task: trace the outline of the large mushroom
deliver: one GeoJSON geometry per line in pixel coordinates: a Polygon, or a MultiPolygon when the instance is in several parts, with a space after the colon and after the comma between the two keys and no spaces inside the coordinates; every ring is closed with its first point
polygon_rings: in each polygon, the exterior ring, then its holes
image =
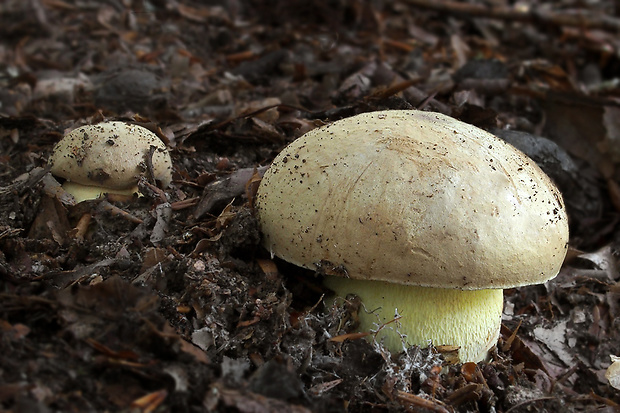
{"type": "Polygon", "coordinates": [[[78,127],[66,135],[56,144],[48,161],[52,175],[66,179],[63,188],[75,197],[77,202],[98,197],[105,193],[132,194],[138,192],[137,183],[140,175],[144,175],[151,169],[155,180],[160,181],[163,187],[167,187],[172,179],[172,165],[171,158],[164,143],[153,133],[142,126],[116,121],[78,127]]]}
{"type": "Polygon", "coordinates": [[[357,115],[311,131],[289,145],[275,159],[260,184],[256,199],[256,211],[266,248],[273,254],[293,264],[329,274],[324,282],[339,295],[358,294],[366,309],[360,312],[360,330],[369,331],[399,315],[399,327],[386,326],[378,334],[392,351],[402,350],[404,344],[424,346],[430,344],[459,346],[459,361],[481,361],[498,340],[503,306],[503,289],[545,282],[557,275],[565,257],[568,240],[568,221],[561,195],[552,182],[531,159],[502,140],[480,129],[441,114],[418,111],[381,111],[357,115]]]}

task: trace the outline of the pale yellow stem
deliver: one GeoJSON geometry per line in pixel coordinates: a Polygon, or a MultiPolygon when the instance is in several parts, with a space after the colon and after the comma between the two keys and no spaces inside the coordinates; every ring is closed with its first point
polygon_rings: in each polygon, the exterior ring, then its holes
{"type": "Polygon", "coordinates": [[[391,352],[399,352],[403,350],[403,341],[396,330],[405,336],[406,345],[428,346],[429,342],[436,346],[443,345],[459,346],[459,358],[461,362],[476,362],[484,360],[487,356],[489,349],[495,345],[499,336],[503,306],[503,289],[469,290],[444,289],[402,285],[377,281],[356,280],[333,276],[327,276],[324,282],[327,287],[335,291],[337,296],[344,297],[348,294],[353,293],[360,297],[364,305],[359,314],[360,322],[359,331],[376,331],[379,326],[394,319],[396,312],[401,317],[398,323],[389,323],[376,336],[391,352]]]}
{"type": "Polygon", "coordinates": [[[101,197],[107,193],[117,194],[130,196],[138,192],[137,186],[127,189],[113,189],[90,185],[84,185],[73,182],[67,181],[62,186],[65,191],[73,196],[78,203],[87,200],[97,199],[97,198],[101,197]]]}

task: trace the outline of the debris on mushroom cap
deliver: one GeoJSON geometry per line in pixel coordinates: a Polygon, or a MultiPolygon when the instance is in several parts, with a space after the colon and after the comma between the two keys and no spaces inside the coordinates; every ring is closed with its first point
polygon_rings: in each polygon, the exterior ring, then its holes
{"type": "Polygon", "coordinates": [[[418,111],[383,111],[357,115],[311,131],[292,143],[277,156],[261,182],[256,199],[256,209],[267,249],[284,260],[312,269],[331,267],[352,278],[382,280],[404,284],[443,288],[475,289],[506,288],[543,282],[556,276],[567,252],[568,234],[567,216],[561,195],[555,186],[533,161],[510,145],[482,130],[441,114],[418,111]]]}
{"type": "Polygon", "coordinates": [[[117,121],[113,121],[79,127],[66,135],[55,146],[49,160],[52,174],[78,184],[101,187],[111,189],[129,189],[135,187],[139,176],[145,174],[147,168],[146,163],[149,152],[153,146],[152,162],[154,178],[159,181],[166,188],[172,180],[172,162],[165,145],[155,134],[140,126],[117,121]]]}

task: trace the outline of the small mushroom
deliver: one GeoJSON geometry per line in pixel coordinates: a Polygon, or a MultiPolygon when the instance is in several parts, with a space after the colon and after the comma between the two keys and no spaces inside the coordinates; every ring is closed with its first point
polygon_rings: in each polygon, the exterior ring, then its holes
{"type": "Polygon", "coordinates": [[[66,179],[63,188],[75,197],[77,202],[97,198],[105,193],[132,194],[138,192],[137,183],[140,175],[147,174],[149,157],[152,165],[153,176],[165,189],[172,181],[172,162],[165,145],[158,137],[147,129],[137,125],[115,121],[79,127],[66,135],[56,144],[48,162],[53,175],[66,179]]]}
{"type": "Polygon", "coordinates": [[[611,360],[612,364],[608,367],[605,373],[605,377],[606,377],[610,385],[616,389],[620,390],[620,357],[614,356],[615,355],[610,355],[611,360]]]}
{"type": "Polygon", "coordinates": [[[400,316],[398,329],[387,326],[377,334],[391,351],[403,349],[402,334],[407,345],[443,345],[460,347],[459,358],[462,362],[483,360],[498,340],[503,304],[503,289],[544,282],[556,276],[564,260],[568,241],[568,222],[562,197],[552,182],[533,161],[512,146],[487,132],[441,114],[418,111],[382,111],[357,115],[311,131],[289,145],[276,157],[260,184],[256,199],[256,211],[266,248],[273,254],[291,263],[327,274],[325,284],[342,297],[352,292],[361,298],[366,310],[360,311],[360,330],[369,331],[400,316]]]}

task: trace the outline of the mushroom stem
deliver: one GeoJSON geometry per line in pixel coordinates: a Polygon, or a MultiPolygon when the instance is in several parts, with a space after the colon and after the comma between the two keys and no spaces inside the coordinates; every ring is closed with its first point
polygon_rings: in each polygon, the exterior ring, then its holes
{"type": "Polygon", "coordinates": [[[135,193],[139,193],[137,185],[126,189],[114,189],[91,185],[84,185],[73,182],[66,181],[62,186],[65,191],[73,196],[77,203],[87,200],[96,199],[103,196],[107,193],[111,193],[123,195],[131,196],[135,193]]]}
{"type": "Polygon", "coordinates": [[[359,317],[360,322],[359,331],[376,331],[378,327],[393,320],[396,312],[400,317],[398,325],[394,323],[386,325],[375,336],[392,352],[402,351],[404,346],[417,345],[426,348],[430,342],[434,345],[450,345],[459,346],[459,361],[464,362],[478,362],[484,360],[499,337],[503,304],[503,289],[461,290],[401,285],[379,281],[357,280],[334,276],[327,276],[324,281],[325,285],[336,292],[337,296],[344,297],[348,294],[354,293],[361,299],[365,309],[360,310],[359,317]]]}

